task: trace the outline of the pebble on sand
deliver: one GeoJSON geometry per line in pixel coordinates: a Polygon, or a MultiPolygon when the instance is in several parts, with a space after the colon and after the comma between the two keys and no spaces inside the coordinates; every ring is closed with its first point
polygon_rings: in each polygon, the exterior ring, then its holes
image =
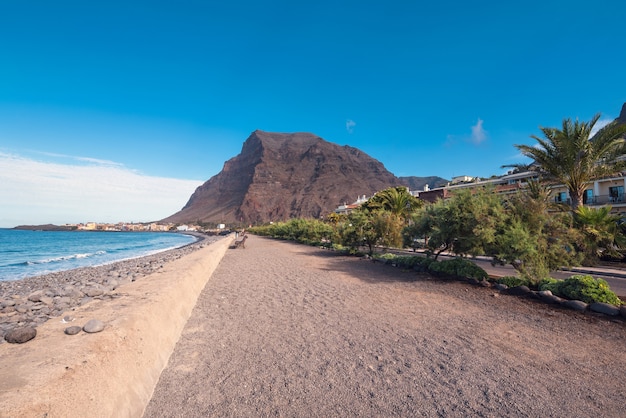
{"type": "Polygon", "coordinates": [[[79,333],[82,329],[80,326],[69,326],[71,327],[67,327],[64,331],[65,334],[70,335],[75,335],[79,333]]]}
{"type": "Polygon", "coordinates": [[[7,342],[20,344],[32,340],[36,335],[36,329],[33,327],[24,327],[20,328],[16,328],[8,332],[4,337],[7,342]]]}
{"type": "Polygon", "coordinates": [[[104,329],[105,325],[102,321],[96,319],[92,319],[86,323],[83,327],[83,330],[88,333],[95,333],[100,332],[104,329]]]}

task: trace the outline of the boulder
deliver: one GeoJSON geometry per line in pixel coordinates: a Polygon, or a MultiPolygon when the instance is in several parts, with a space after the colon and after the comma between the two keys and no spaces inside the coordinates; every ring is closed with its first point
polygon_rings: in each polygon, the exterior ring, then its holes
{"type": "Polygon", "coordinates": [[[587,310],[588,306],[588,304],[582,301],[578,300],[567,300],[562,303],[562,306],[581,312],[587,310]]]}
{"type": "Polygon", "coordinates": [[[11,299],[7,299],[0,302],[0,306],[4,307],[2,308],[9,307],[14,307],[16,304],[15,300],[11,299]]]}
{"type": "Polygon", "coordinates": [[[531,291],[527,286],[523,285],[519,286],[517,286],[510,288],[507,289],[507,294],[518,296],[524,296],[528,295],[532,292],[531,291]]]}
{"type": "Polygon", "coordinates": [[[100,332],[104,329],[105,325],[102,321],[96,319],[92,319],[86,323],[83,327],[83,330],[88,333],[95,333],[100,332]]]}
{"type": "Polygon", "coordinates": [[[35,337],[37,333],[35,327],[23,327],[19,328],[16,328],[6,333],[4,337],[7,342],[20,344],[31,340],[35,337]]]}
{"type": "Polygon", "coordinates": [[[558,304],[559,304],[563,301],[560,297],[553,295],[551,291],[547,290],[545,290],[537,292],[537,294],[541,300],[547,303],[558,304]]]}
{"type": "Polygon", "coordinates": [[[44,291],[37,291],[29,295],[27,299],[32,302],[40,302],[41,298],[45,296],[43,292],[44,291]]]}
{"type": "Polygon", "coordinates": [[[52,305],[53,303],[53,298],[48,296],[43,296],[40,298],[40,302],[44,303],[46,305],[52,305]]]}
{"type": "Polygon", "coordinates": [[[93,287],[85,290],[85,294],[89,297],[91,297],[100,296],[104,294],[104,290],[101,288],[97,287],[93,287]]]}
{"type": "Polygon", "coordinates": [[[598,302],[594,302],[589,305],[589,307],[591,311],[600,313],[612,316],[617,316],[620,312],[619,308],[613,305],[606,303],[598,302]]]}

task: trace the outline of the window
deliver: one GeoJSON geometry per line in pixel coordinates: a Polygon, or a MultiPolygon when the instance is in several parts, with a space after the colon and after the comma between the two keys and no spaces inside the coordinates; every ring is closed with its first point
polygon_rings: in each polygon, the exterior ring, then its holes
{"type": "Polygon", "coordinates": [[[583,196],[583,204],[590,204],[594,203],[593,189],[588,189],[584,191],[583,196]]]}
{"type": "Polygon", "coordinates": [[[611,186],[613,187],[609,187],[609,198],[611,202],[623,202],[624,200],[624,186],[611,186]]]}
{"type": "Polygon", "coordinates": [[[558,203],[566,203],[567,201],[567,192],[558,192],[555,197],[555,201],[558,203]]]}

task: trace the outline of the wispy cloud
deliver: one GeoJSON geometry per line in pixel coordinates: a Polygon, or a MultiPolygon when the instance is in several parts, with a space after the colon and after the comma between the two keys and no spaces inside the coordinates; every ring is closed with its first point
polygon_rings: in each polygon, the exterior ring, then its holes
{"type": "Polygon", "coordinates": [[[456,145],[458,141],[456,137],[453,135],[449,135],[451,134],[447,135],[444,145],[446,148],[450,148],[456,145]]]}
{"type": "Polygon", "coordinates": [[[108,222],[125,221],[141,222],[161,219],[181,209],[195,189],[200,185],[201,181],[146,176],[129,169],[118,163],[86,157],[73,157],[74,160],[91,163],[86,165],[38,161],[17,155],[0,152],[0,194],[3,198],[0,202],[0,227],[10,227],[18,224],[63,223],[74,223],[92,221],[108,222]]]}
{"type": "Polygon", "coordinates": [[[470,137],[471,142],[477,145],[481,144],[483,142],[487,139],[487,132],[484,130],[483,125],[483,120],[479,118],[476,124],[471,127],[471,139],[470,137]]]}
{"type": "Polygon", "coordinates": [[[118,166],[122,167],[124,165],[117,162],[89,157],[77,156],[55,153],[39,151],[31,151],[35,154],[51,157],[59,159],[66,159],[66,160],[82,162],[90,164],[103,165],[114,166],[118,166]]]}
{"type": "Polygon", "coordinates": [[[349,134],[352,134],[354,131],[354,127],[356,126],[356,122],[350,119],[349,118],[346,122],[346,129],[349,134]]]}
{"type": "Polygon", "coordinates": [[[462,141],[471,143],[475,145],[479,145],[488,139],[488,132],[484,129],[483,125],[484,121],[479,118],[476,123],[476,124],[470,127],[471,133],[469,136],[467,134],[463,135],[458,135],[448,134],[445,141],[444,145],[447,149],[457,145],[458,143],[462,141]]]}

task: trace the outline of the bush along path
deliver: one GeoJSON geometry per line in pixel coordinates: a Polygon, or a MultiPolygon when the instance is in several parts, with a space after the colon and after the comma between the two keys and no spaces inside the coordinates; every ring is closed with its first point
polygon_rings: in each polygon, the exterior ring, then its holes
{"type": "Polygon", "coordinates": [[[504,294],[527,297],[547,303],[581,312],[590,311],[616,317],[626,318],[626,306],[609,287],[605,280],[587,275],[574,275],[565,280],[547,279],[542,281],[533,289],[528,281],[519,277],[509,276],[498,278],[490,278],[486,271],[469,260],[464,258],[456,258],[440,261],[420,256],[409,256],[386,253],[372,256],[363,256],[375,262],[381,262],[388,265],[405,269],[411,269],[417,272],[430,274],[438,278],[446,280],[464,280],[471,284],[494,288],[504,294]]]}

